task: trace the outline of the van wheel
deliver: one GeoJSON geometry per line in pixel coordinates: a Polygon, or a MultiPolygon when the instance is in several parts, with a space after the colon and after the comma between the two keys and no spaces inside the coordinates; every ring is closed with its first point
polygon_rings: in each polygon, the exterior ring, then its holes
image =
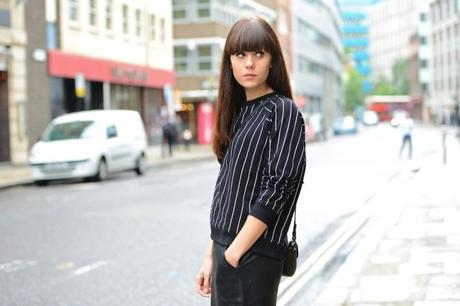
{"type": "Polygon", "coordinates": [[[136,162],[136,166],[135,171],[137,175],[144,175],[146,172],[146,163],[144,155],[140,155],[137,160],[136,162]]]}
{"type": "Polygon", "coordinates": [[[50,183],[49,182],[48,180],[37,180],[39,181],[35,181],[35,184],[38,186],[46,186],[50,183]]]}
{"type": "Polygon", "coordinates": [[[108,176],[108,172],[107,165],[104,159],[101,159],[98,166],[98,171],[96,175],[95,176],[95,180],[98,181],[102,181],[106,180],[108,176]]]}

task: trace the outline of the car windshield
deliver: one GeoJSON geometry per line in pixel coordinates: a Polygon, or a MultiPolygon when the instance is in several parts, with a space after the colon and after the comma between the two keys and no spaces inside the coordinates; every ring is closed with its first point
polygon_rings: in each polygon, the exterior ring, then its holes
{"type": "Polygon", "coordinates": [[[48,142],[49,141],[54,141],[74,139],[89,138],[93,138],[95,134],[95,126],[94,121],[75,121],[69,122],[56,124],[52,125],[46,129],[42,137],[42,141],[48,142]]]}

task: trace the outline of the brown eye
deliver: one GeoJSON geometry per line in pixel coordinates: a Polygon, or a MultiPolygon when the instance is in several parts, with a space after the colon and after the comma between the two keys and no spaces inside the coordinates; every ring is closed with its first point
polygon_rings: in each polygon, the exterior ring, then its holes
{"type": "Polygon", "coordinates": [[[242,52],[234,54],[237,56],[235,57],[242,58],[244,57],[244,53],[242,52]]]}
{"type": "Polygon", "coordinates": [[[256,56],[261,57],[263,57],[265,53],[263,52],[265,51],[258,51],[257,53],[256,51],[256,56]]]}

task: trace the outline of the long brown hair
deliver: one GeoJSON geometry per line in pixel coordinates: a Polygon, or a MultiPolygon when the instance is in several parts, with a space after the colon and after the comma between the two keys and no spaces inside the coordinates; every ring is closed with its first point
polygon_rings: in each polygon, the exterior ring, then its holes
{"type": "Polygon", "coordinates": [[[253,52],[262,50],[271,54],[271,68],[267,80],[267,85],[276,92],[292,99],[292,94],[289,79],[279,41],[272,27],[263,19],[259,17],[241,18],[232,26],[227,37],[222,57],[219,85],[216,107],[215,124],[213,132],[213,150],[219,160],[223,159],[225,151],[229,144],[232,123],[237,115],[242,103],[245,103],[246,99],[244,88],[237,82],[233,75],[231,68],[230,56],[240,52],[253,52]]]}

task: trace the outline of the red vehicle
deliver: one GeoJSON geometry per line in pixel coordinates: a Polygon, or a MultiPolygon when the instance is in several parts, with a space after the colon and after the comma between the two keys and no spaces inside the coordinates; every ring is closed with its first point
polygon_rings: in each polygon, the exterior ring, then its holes
{"type": "Polygon", "coordinates": [[[371,96],[367,98],[368,109],[377,112],[380,121],[389,121],[392,119],[394,111],[405,111],[410,113],[413,108],[413,102],[410,96],[371,96]]]}

